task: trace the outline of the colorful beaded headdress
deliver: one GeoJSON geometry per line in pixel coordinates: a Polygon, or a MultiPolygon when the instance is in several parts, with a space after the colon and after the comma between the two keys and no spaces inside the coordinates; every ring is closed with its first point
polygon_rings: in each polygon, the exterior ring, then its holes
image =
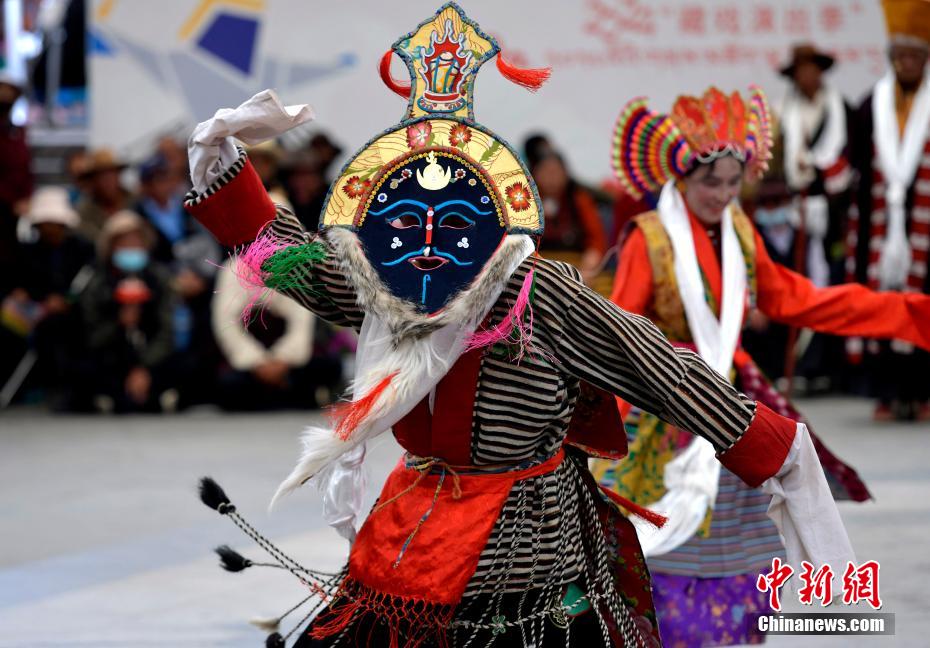
{"type": "Polygon", "coordinates": [[[649,110],[646,98],[637,98],[628,103],[622,111],[616,123],[612,153],[613,170],[631,196],[639,198],[644,194],[656,194],[667,181],[683,178],[694,165],[729,155],[744,163],[748,177],[757,178],[764,173],[771,155],[772,127],[769,108],[761,88],[751,86],[747,103],[736,91],[728,97],[715,87],[709,88],[702,97],[682,96],[677,99],[668,116],[649,110]]]}

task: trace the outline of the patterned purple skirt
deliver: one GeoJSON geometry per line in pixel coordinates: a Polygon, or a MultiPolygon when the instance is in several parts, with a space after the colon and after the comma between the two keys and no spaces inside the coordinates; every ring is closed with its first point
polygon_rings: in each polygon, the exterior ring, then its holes
{"type": "Polygon", "coordinates": [[[653,598],[657,610],[660,633],[664,648],[698,648],[739,644],[759,644],[764,642],[764,635],[757,631],[757,620],[759,616],[770,612],[767,594],[758,592],[755,586],[755,576],[746,575],[718,578],[703,578],[653,573],[653,598]]]}

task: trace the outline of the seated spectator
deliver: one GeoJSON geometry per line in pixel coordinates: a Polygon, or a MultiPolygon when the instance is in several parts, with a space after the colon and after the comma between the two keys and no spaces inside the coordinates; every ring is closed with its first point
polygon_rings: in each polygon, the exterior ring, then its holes
{"type": "Polygon", "coordinates": [[[319,132],[312,136],[308,143],[308,150],[315,155],[328,187],[331,182],[330,172],[333,164],[343,152],[341,147],[330,139],[325,132],[319,132]]]}
{"type": "Polygon", "coordinates": [[[253,167],[261,180],[270,197],[275,203],[291,209],[292,207],[285,190],[280,181],[280,166],[284,156],[284,150],[273,140],[268,140],[246,149],[253,167]]]}
{"type": "Polygon", "coordinates": [[[216,271],[223,254],[215,240],[183,207],[183,197],[186,186],[181,184],[164,154],[158,153],[140,166],[140,195],[135,206],[137,212],[145,218],[152,227],[156,238],[150,258],[166,267],[171,274],[173,290],[179,298],[174,305],[175,348],[178,353],[178,361],[183,364],[183,384],[178,386],[183,397],[182,406],[206,401],[212,398],[213,377],[219,358],[210,326],[210,306],[216,271]]]}
{"type": "MultiPolygon", "coordinates": [[[[22,94],[22,87],[19,81],[0,71],[0,302],[15,288],[19,246],[17,235],[18,219],[25,209],[26,202],[32,192],[33,179],[30,167],[30,154],[25,131],[11,122],[12,107],[22,94]]],[[[5,326],[0,326],[0,386],[22,357],[21,337],[5,326]]],[[[8,301],[6,314],[12,314],[13,303],[8,301]]]]}
{"type": "Polygon", "coordinates": [[[106,220],[97,242],[98,269],[80,299],[81,310],[85,331],[85,347],[93,360],[84,367],[85,375],[81,383],[98,410],[122,412],[172,410],[176,407],[178,398],[172,367],[174,344],[173,314],[175,302],[167,269],[150,259],[155,237],[145,219],[133,212],[124,209],[106,220]]]}
{"type": "Polygon", "coordinates": [[[67,155],[65,162],[65,170],[68,180],[67,190],[69,195],[69,200],[72,206],[77,207],[81,202],[84,197],[90,195],[91,182],[86,173],[92,164],[90,155],[85,149],[81,148],[74,151],[67,155]]]}
{"type": "Polygon", "coordinates": [[[121,184],[120,175],[127,165],[116,157],[113,151],[106,149],[100,149],[89,153],[81,179],[86,183],[87,193],[81,197],[76,207],[80,217],[79,231],[90,240],[96,240],[108,218],[129,205],[130,194],[121,184]]]}
{"type": "Polygon", "coordinates": [[[530,170],[536,182],[545,215],[545,229],[540,247],[543,254],[554,258],[553,253],[561,253],[565,260],[569,260],[579,267],[586,282],[591,282],[597,275],[607,246],[598,208],[591,194],[583,188],[570,176],[562,158],[557,153],[542,153],[530,170]],[[564,253],[575,253],[567,257],[564,253]]]}
{"type": "Polygon", "coordinates": [[[528,167],[533,168],[538,161],[544,157],[557,154],[555,148],[547,136],[540,133],[535,133],[528,136],[524,142],[523,147],[523,158],[528,167]]]}
{"type": "Polygon", "coordinates": [[[288,199],[295,215],[309,231],[314,231],[318,228],[320,216],[328,189],[323,166],[317,155],[307,150],[300,150],[291,154],[284,163],[283,176],[288,199]]]}
{"type": "Polygon", "coordinates": [[[186,142],[182,140],[180,141],[171,136],[167,135],[162,137],[157,141],[156,148],[156,154],[162,157],[167,163],[170,174],[174,176],[178,184],[180,193],[185,194],[190,188],[190,178],[186,142]]]}
{"type": "Polygon", "coordinates": [[[36,314],[29,342],[36,355],[36,363],[30,375],[29,385],[46,390],[52,409],[63,410],[71,408],[71,387],[75,380],[73,359],[81,347],[80,318],[74,303],[91,277],[94,258],[94,247],[74,230],[78,224],[78,216],[69,203],[67,189],[56,187],[47,187],[38,190],[33,196],[26,216],[27,222],[36,230],[37,240],[22,245],[17,275],[21,283],[14,294],[32,304],[27,310],[36,314]]]}
{"type": "Polygon", "coordinates": [[[225,359],[220,371],[219,406],[232,410],[255,410],[314,407],[328,402],[330,393],[341,379],[341,364],[338,358],[330,357],[317,358],[313,355],[315,319],[310,312],[285,296],[274,293],[259,305],[252,304],[252,294],[240,284],[235,272],[235,259],[230,259],[219,274],[213,306],[213,332],[225,359]]]}

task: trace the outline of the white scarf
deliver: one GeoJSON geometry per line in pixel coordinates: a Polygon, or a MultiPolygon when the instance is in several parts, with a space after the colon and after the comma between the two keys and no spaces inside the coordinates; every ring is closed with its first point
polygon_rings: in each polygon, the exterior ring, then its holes
{"type": "Polygon", "coordinates": [[[357,281],[353,282],[365,309],[356,358],[356,375],[352,386],[353,400],[366,394],[388,376],[395,375],[384,395],[346,441],[340,439],[332,428],[307,427],[302,435],[303,452],[295,468],[279,486],[270,506],[311,478],[323,493],[324,519],[351,542],[355,535],[354,522],[359,515],[364,487],[362,468],[364,442],[386,432],[430,393],[463,353],[467,340],[497,301],[510,276],[535,248],[532,239],[525,235],[508,235],[502,245],[468,289],[462,293],[435,318],[447,323],[423,336],[409,335],[400,339],[395,335],[397,322],[403,315],[389,306],[397,300],[389,294],[366,294],[370,291],[387,291],[379,281],[373,281],[373,271],[368,267],[359,273],[358,266],[365,264],[356,235],[348,230],[333,228],[328,235],[337,256],[346,266],[354,264],[357,281]]]}
{"type": "MultiPolygon", "coordinates": [[[[704,285],[696,253],[690,221],[682,197],[672,181],[663,187],[658,204],[659,218],[669,236],[673,250],[676,280],[690,330],[700,356],[716,371],[726,378],[729,374],[742,325],[746,300],[747,276],[744,257],[733,225],[732,206],[725,208],[721,223],[722,247],[722,300],[719,321],[707,303],[704,285]]],[[[680,455],[666,465],[664,477],[666,494],[649,508],[668,516],[669,520],[661,529],[657,530],[635,521],[645,556],[660,555],[675,549],[692,537],[702,523],[717,494],[720,469],[712,444],[705,439],[696,437],[680,455]]]]}
{"type": "Polygon", "coordinates": [[[800,164],[803,159],[817,169],[823,171],[834,165],[840,157],[846,144],[846,114],[842,96],[834,87],[825,85],[818,93],[814,102],[810,102],[794,88],[789,91],[782,108],[782,120],[785,150],[784,161],[786,179],[790,187],[795,190],[805,189],[813,178],[806,178],[800,164]],[[813,133],[808,133],[804,123],[804,111],[816,108],[819,103],[826,120],[823,131],[813,146],[808,148],[807,138],[813,133]]]}
{"type": "Polygon", "coordinates": [[[920,162],[930,126],[930,72],[925,76],[917,92],[908,118],[903,137],[900,137],[895,107],[895,92],[896,80],[893,72],[889,71],[875,86],[872,99],[873,131],[873,140],[877,154],[877,160],[886,184],[885,197],[886,201],[887,231],[879,262],[879,274],[880,284],[883,289],[900,288],[905,284],[911,263],[911,252],[906,232],[906,219],[905,206],[906,196],[920,162]]]}

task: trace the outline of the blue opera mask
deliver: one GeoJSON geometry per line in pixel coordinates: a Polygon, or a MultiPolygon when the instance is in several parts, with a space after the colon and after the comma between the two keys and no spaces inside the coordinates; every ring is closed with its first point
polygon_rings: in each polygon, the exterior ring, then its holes
{"type": "Polygon", "coordinates": [[[368,207],[359,224],[358,235],[373,268],[394,295],[414,304],[422,312],[429,314],[439,311],[449,299],[467,287],[499,246],[505,234],[501,201],[486,175],[453,150],[432,150],[413,154],[402,160],[381,176],[370,189],[368,207]]]}

